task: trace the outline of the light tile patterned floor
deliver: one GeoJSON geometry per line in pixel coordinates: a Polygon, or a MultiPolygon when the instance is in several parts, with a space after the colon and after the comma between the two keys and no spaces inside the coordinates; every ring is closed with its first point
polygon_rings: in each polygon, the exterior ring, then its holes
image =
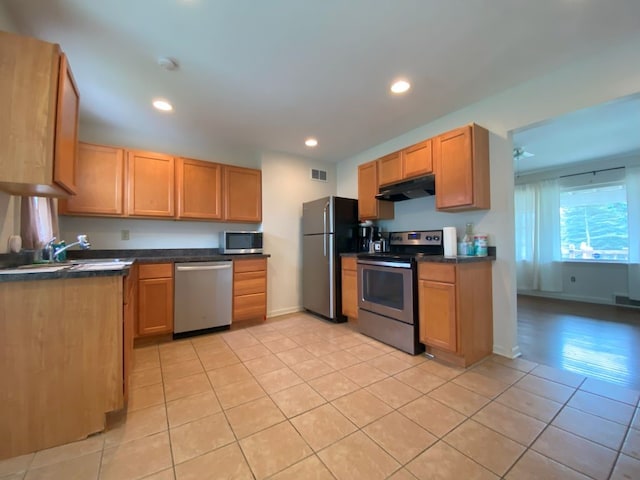
{"type": "Polygon", "coordinates": [[[640,479],[640,393],[519,359],[511,360],[495,356],[466,371],[452,368],[421,356],[412,357],[362,335],[346,324],[336,325],[305,314],[297,314],[256,326],[207,336],[136,349],[128,411],[110,415],[108,432],[86,440],[0,462],[0,480],[69,479],[87,480],[170,479],[314,479],[365,480],[457,479],[640,479]]]}

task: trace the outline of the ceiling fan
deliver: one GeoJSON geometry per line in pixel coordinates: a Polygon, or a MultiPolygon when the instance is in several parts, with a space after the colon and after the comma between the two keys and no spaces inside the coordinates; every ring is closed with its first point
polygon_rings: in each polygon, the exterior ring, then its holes
{"type": "Polygon", "coordinates": [[[513,147],[513,153],[515,176],[517,179],[520,175],[520,160],[524,158],[529,158],[535,155],[529,152],[528,152],[522,147],[513,147]]]}
{"type": "Polygon", "coordinates": [[[524,158],[529,158],[535,156],[535,155],[527,151],[526,151],[524,147],[514,147],[513,152],[513,159],[517,161],[524,158]]]}

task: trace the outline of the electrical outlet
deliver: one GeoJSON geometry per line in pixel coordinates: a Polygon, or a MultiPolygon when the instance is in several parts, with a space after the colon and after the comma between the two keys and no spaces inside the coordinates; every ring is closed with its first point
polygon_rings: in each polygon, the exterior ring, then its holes
{"type": "Polygon", "coordinates": [[[130,238],[130,232],[128,229],[124,229],[122,230],[121,231],[121,240],[129,240],[130,238]]]}

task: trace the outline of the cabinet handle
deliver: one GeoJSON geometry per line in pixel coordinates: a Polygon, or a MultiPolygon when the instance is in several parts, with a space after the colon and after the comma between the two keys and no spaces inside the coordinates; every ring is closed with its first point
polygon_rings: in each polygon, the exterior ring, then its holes
{"type": "Polygon", "coordinates": [[[182,266],[176,267],[178,272],[179,271],[200,271],[213,270],[230,269],[232,265],[230,264],[225,264],[227,265],[209,266],[182,266]]]}

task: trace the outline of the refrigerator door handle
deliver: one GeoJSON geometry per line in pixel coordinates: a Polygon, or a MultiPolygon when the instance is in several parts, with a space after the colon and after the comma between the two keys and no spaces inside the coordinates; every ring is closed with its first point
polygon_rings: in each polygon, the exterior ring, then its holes
{"type": "Polygon", "coordinates": [[[327,212],[330,204],[331,203],[327,202],[324,207],[323,212],[323,254],[326,258],[327,254],[327,212]]]}

